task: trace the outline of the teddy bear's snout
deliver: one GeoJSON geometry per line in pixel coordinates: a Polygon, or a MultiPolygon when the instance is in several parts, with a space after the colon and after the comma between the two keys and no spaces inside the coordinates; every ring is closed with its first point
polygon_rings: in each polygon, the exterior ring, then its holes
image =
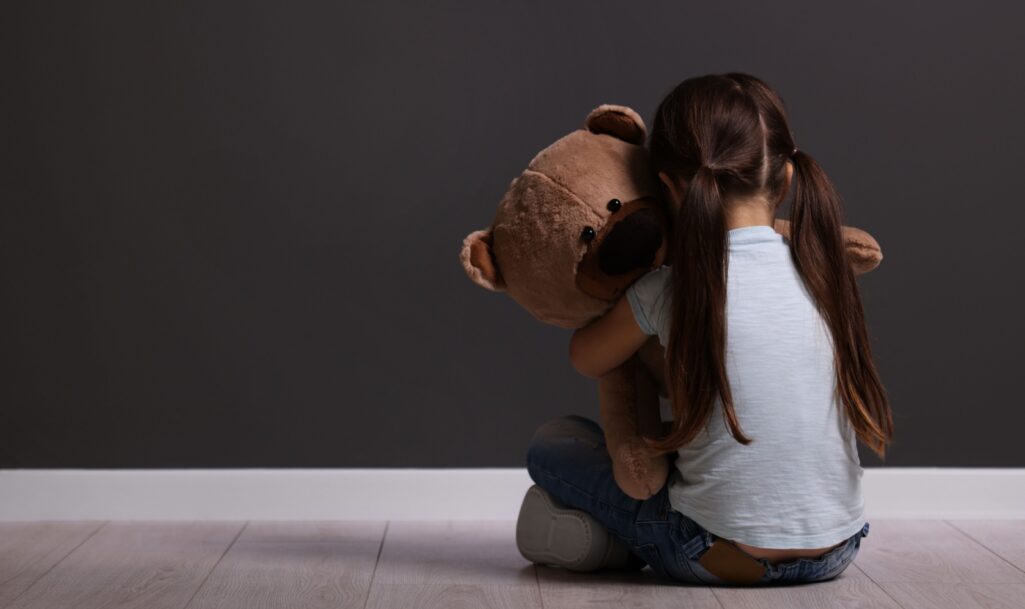
{"type": "Polygon", "coordinates": [[[604,301],[613,301],[637,278],[662,263],[667,252],[668,220],[663,209],[658,206],[656,201],[648,197],[642,197],[631,201],[624,202],[607,218],[606,222],[588,244],[587,250],[578,264],[576,285],[585,294],[604,301]]]}
{"type": "Polygon", "coordinates": [[[647,269],[651,267],[657,253],[662,245],[663,234],[659,217],[654,209],[646,207],[636,211],[614,225],[602,241],[598,254],[598,268],[606,275],[622,275],[640,268],[647,269]]]}

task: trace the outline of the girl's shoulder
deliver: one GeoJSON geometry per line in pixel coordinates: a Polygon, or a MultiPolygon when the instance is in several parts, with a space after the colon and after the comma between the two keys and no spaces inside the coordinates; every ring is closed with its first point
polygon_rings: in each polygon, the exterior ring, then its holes
{"type": "Polygon", "coordinates": [[[648,271],[627,288],[626,294],[635,306],[649,315],[657,308],[663,306],[666,297],[671,295],[669,288],[672,274],[670,265],[662,265],[659,267],[648,271]]]}
{"type": "Polygon", "coordinates": [[[667,303],[671,300],[672,292],[669,288],[672,275],[670,266],[662,265],[643,275],[627,288],[626,295],[639,327],[648,335],[657,334],[660,342],[665,346],[668,316],[667,311],[667,303]]]}
{"type": "Polygon", "coordinates": [[[668,287],[672,275],[670,266],[664,264],[649,271],[636,280],[631,287],[635,287],[635,289],[655,296],[668,287]]]}

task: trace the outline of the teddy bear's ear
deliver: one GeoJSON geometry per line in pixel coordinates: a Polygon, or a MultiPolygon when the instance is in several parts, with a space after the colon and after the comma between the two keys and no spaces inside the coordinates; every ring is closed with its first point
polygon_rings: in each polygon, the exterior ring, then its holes
{"type": "Polygon", "coordinates": [[[505,285],[501,273],[492,251],[492,235],[490,229],[483,229],[472,232],[464,238],[460,256],[460,260],[468,276],[477,284],[492,291],[504,291],[505,285]]]}
{"type": "Polygon", "coordinates": [[[635,145],[643,145],[646,135],[646,128],[642,118],[632,109],[625,106],[610,104],[603,104],[591,111],[585,120],[585,128],[594,133],[610,135],[635,145]]]}

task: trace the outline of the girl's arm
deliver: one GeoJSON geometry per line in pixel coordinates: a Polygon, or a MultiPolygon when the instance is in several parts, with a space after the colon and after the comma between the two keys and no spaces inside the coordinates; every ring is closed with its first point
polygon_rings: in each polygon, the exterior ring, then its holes
{"type": "Polygon", "coordinates": [[[575,369],[583,375],[594,378],[600,377],[623,363],[641,347],[649,337],[638,325],[631,310],[627,297],[624,294],[606,314],[574,332],[570,342],[570,360],[575,369]]]}

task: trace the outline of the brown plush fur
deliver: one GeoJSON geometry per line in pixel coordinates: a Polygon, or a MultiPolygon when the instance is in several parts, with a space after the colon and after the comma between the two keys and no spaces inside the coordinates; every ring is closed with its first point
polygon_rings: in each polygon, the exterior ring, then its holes
{"type": "MultiPolygon", "coordinates": [[[[565,328],[580,328],[607,311],[633,281],[664,262],[669,225],[675,213],[661,201],[643,144],[647,132],[642,119],[629,107],[607,104],[591,110],[582,126],[536,154],[522,174],[514,179],[500,202],[491,228],[473,231],[464,239],[459,260],[472,281],[490,290],[506,292],[538,320],[565,328]],[[627,272],[604,273],[598,260],[601,249],[618,224],[642,211],[658,221],[661,244],[649,262],[627,272]],[[581,237],[585,226],[595,231],[590,241],[581,237]],[[612,198],[622,203],[616,212],[609,209],[612,198]]],[[[640,436],[659,437],[664,431],[659,415],[659,395],[666,396],[663,349],[654,335],[631,359],[599,380],[599,413],[618,486],[631,497],[643,500],[658,491],[666,481],[670,463],[666,456],[654,457],[647,453],[640,436]]],[[[883,258],[878,244],[867,232],[845,226],[844,237],[857,272],[873,270],[883,258]]],[[[788,237],[789,222],[777,219],[775,229],[788,237]]]]}

